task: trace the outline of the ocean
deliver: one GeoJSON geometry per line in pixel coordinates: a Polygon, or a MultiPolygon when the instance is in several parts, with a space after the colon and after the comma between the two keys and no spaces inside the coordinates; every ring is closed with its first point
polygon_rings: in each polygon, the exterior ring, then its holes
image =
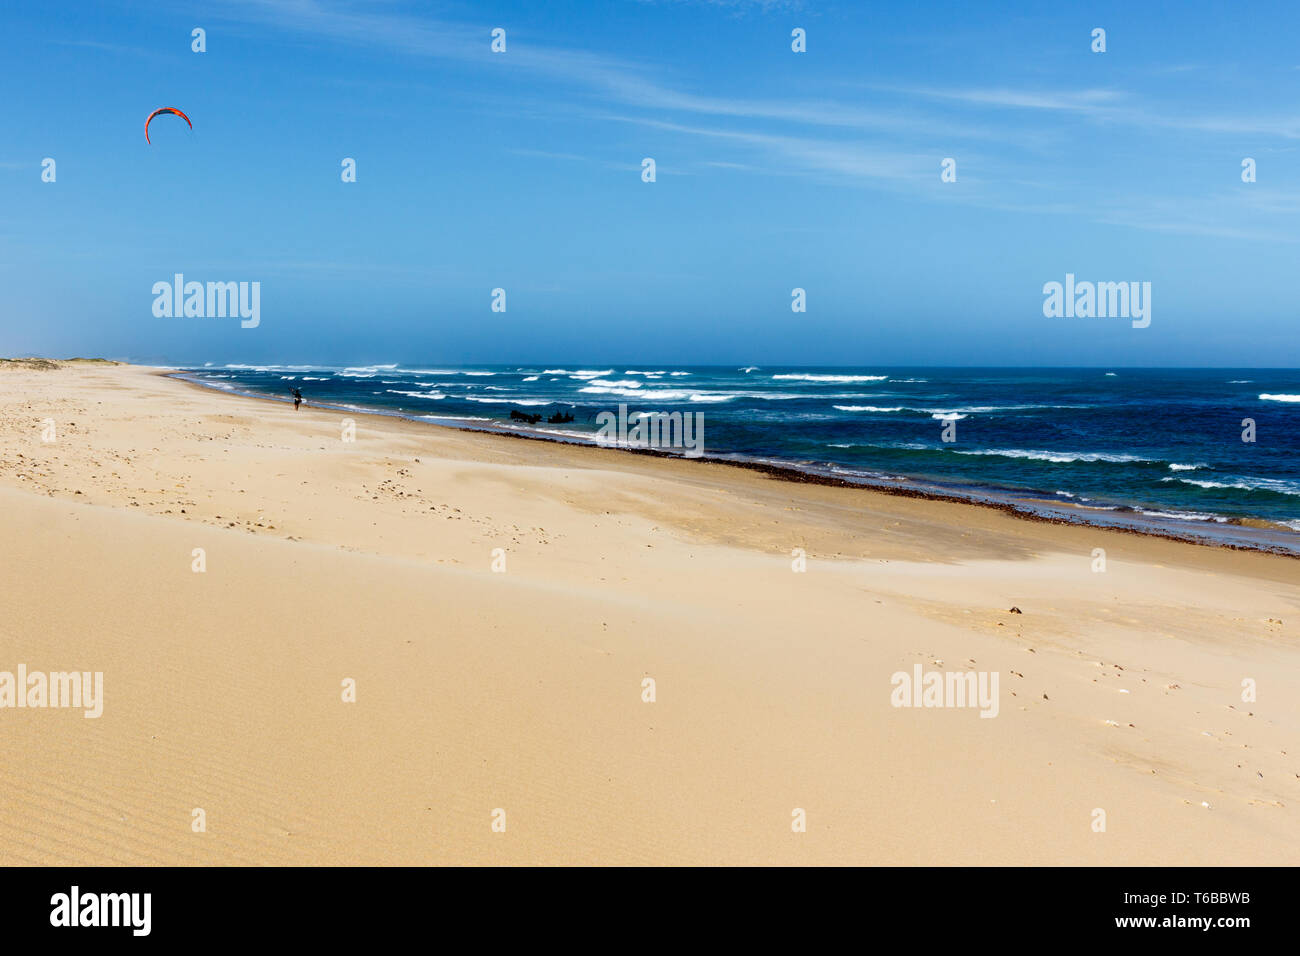
{"type": "Polygon", "coordinates": [[[621,404],[634,422],[638,413],[702,413],[702,454],[883,488],[993,502],[1059,520],[1112,526],[1300,553],[1300,370],[1220,369],[1093,369],[710,367],[623,364],[447,367],[414,363],[342,368],[293,365],[213,365],[183,370],[183,377],[218,389],[290,401],[289,388],[298,387],[309,405],[390,414],[457,427],[513,431],[556,440],[592,442],[621,404]],[[511,419],[511,413],[543,416],[537,424],[511,419]],[[573,415],[573,422],[547,423],[556,414],[573,415]]]}

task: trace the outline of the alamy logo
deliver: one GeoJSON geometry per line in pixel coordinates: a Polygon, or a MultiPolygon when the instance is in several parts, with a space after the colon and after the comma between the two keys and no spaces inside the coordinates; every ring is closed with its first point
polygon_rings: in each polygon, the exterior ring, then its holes
{"type": "Polygon", "coordinates": [[[240,317],[242,328],[256,328],[260,323],[260,281],[222,282],[185,282],[183,274],[177,273],[171,283],[160,281],[153,284],[151,293],[155,296],[152,315],[159,318],[213,318],[240,317]]]}
{"type": "Polygon", "coordinates": [[[636,448],[681,449],[685,457],[700,457],[703,453],[704,416],[702,412],[638,412],[629,417],[627,404],[619,404],[617,416],[611,411],[600,412],[595,418],[599,427],[595,439],[599,444],[612,444],[636,448]]]}
{"type": "Polygon", "coordinates": [[[1151,282],[1076,282],[1074,274],[1068,273],[1064,284],[1053,281],[1044,284],[1042,291],[1044,295],[1043,313],[1045,317],[1116,318],[1132,318],[1132,328],[1146,328],[1151,323],[1151,282]]]}
{"type": "Polygon", "coordinates": [[[136,937],[148,936],[151,931],[151,893],[145,893],[81,893],[78,886],[73,885],[68,893],[56,893],[50,899],[51,906],[50,925],[56,927],[130,927],[136,937]]]}
{"type": "Polygon", "coordinates": [[[999,711],[999,672],[922,671],[921,664],[916,664],[911,674],[902,671],[896,672],[891,676],[891,703],[892,707],[943,708],[979,708],[981,718],[995,718],[999,711]]]}
{"type": "Polygon", "coordinates": [[[94,719],[103,715],[103,672],[33,672],[29,674],[25,664],[20,664],[16,673],[0,670],[0,710],[7,708],[58,708],[83,709],[85,718],[94,719]]]}

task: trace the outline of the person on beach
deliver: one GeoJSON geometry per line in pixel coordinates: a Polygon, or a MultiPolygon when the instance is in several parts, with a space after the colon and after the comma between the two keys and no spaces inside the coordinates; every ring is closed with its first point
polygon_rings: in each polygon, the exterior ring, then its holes
{"type": "Polygon", "coordinates": [[[295,411],[297,411],[303,400],[303,398],[300,390],[296,388],[291,388],[291,392],[294,400],[295,411]]]}

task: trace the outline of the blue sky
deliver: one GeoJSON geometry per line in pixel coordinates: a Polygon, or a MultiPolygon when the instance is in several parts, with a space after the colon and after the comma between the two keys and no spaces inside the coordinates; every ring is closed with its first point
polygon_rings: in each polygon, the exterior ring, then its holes
{"type": "Polygon", "coordinates": [[[104,355],[156,362],[618,362],[977,365],[1300,365],[1296,286],[1300,253],[1300,8],[1283,2],[1240,10],[1220,3],[1070,4],[679,2],[422,3],[277,0],[92,4],[5,5],[0,41],[5,136],[0,151],[0,354],[104,355]],[[261,325],[250,330],[229,319],[154,318],[151,285],[179,271],[189,280],[261,282],[261,325]],[[1069,274],[1090,280],[1151,282],[1153,323],[1043,317],[1043,284],[1069,274]],[[143,119],[159,105],[184,109],[195,126],[162,116],[143,138],[143,119]],[[340,182],[342,158],[357,159],[357,183],[340,182]],[[792,288],[807,289],[808,312],[790,311],[792,288]],[[490,311],[492,288],[506,288],[508,312],[490,311]],[[190,52],[192,28],[206,29],[207,53],[190,52]],[[507,52],[490,52],[492,28],[506,29],[507,52]],[[57,160],[57,182],[41,183],[42,158],[57,160]],[[1256,159],[1258,182],[1241,182],[1242,158],[1256,159]],[[957,160],[957,182],[940,182],[943,158],[957,160]],[[806,30],[807,53],[792,53],[790,31],[806,30]],[[657,182],[641,182],[642,158],[656,160],[657,182]],[[1093,28],[1106,29],[1106,53],[1091,52],[1093,28]]]}

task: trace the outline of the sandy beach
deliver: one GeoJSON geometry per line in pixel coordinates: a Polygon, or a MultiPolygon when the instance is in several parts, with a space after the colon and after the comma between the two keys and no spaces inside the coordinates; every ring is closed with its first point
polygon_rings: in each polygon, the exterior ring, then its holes
{"type": "Polygon", "coordinates": [[[221,394],[129,365],[0,368],[0,573],[3,579],[0,670],[103,672],[103,715],[53,708],[0,708],[0,864],[1300,864],[1300,560],[1025,519],[984,507],[777,480],[745,469],[504,437],[221,394]],[[891,675],[916,668],[998,674],[997,716],[968,707],[893,707],[891,675]]]}

